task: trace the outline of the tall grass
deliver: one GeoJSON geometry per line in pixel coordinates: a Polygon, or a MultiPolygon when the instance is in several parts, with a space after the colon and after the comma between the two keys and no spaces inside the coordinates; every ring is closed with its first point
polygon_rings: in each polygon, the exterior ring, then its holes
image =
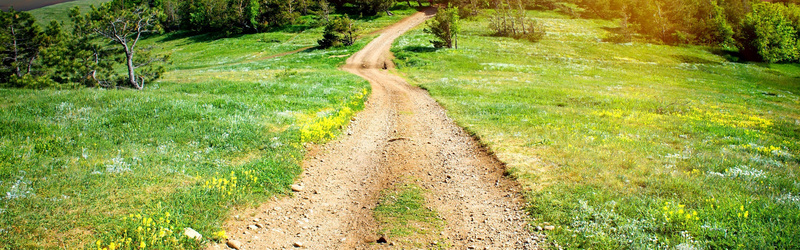
{"type": "MultiPolygon", "coordinates": [[[[304,157],[304,142],[325,142],[335,136],[352,114],[362,108],[368,91],[368,82],[337,69],[347,57],[365,45],[371,37],[360,40],[352,47],[328,50],[311,49],[279,57],[285,52],[314,45],[321,35],[321,28],[307,28],[224,38],[176,33],[148,38],[143,44],[157,46],[160,53],[172,53],[173,64],[161,80],[148,84],[143,91],[96,89],[59,90],[0,89],[0,206],[0,248],[128,248],[149,247],[161,249],[200,248],[204,243],[183,237],[184,228],[189,227],[199,231],[208,240],[225,238],[225,232],[220,229],[231,207],[255,205],[274,195],[287,194],[289,186],[302,171],[300,163],[304,157]]],[[[360,21],[361,25],[374,29],[415,11],[408,9],[395,11],[395,16],[360,21]]]]}
{"type": "Polygon", "coordinates": [[[550,234],[550,244],[566,247],[619,248],[717,247],[722,248],[800,248],[800,178],[798,174],[800,163],[800,64],[782,64],[732,63],[726,52],[700,47],[676,47],[638,43],[618,44],[602,42],[616,25],[610,21],[573,19],[549,12],[530,12],[547,28],[547,34],[539,44],[489,35],[485,18],[465,21],[458,50],[433,50],[428,38],[419,28],[399,38],[393,49],[402,72],[414,83],[426,88],[448,110],[448,114],[492,148],[526,189],[531,214],[540,221],[558,225],[550,234]]]}

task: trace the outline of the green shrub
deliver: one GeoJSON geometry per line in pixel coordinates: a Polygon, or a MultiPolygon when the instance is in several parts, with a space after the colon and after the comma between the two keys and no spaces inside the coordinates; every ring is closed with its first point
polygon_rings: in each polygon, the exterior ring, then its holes
{"type": "Polygon", "coordinates": [[[786,14],[790,12],[786,5],[764,2],[753,5],[753,11],[746,16],[742,24],[742,31],[737,38],[741,53],[747,58],[753,60],[761,60],[767,62],[782,62],[797,61],[800,57],[800,51],[798,51],[797,31],[786,14]]]}
{"type": "Polygon", "coordinates": [[[352,45],[355,40],[357,28],[354,25],[353,21],[349,17],[345,15],[344,17],[338,17],[333,19],[326,25],[324,30],[323,39],[318,41],[319,46],[323,48],[346,46],[352,45]]]}
{"type": "Polygon", "coordinates": [[[526,12],[523,7],[519,2],[515,4],[509,1],[501,4],[500,8],[497,9],[494,15],[489,18],[489,28],[498,36],[502,36],[511,37],[517,39],[524,39],[533,42],[537,42],[543,38],[546,33],[545,28],[535,20],[527,17],[526,12]]]}
{"type": "Polygon", "coordinates": [[[438,39],[429,41],[434,45],[435,48],[453,48],[455,41],[457,49],[456,39],[458,31],[458,26],[459,14],[458,7],[450,7],[446,8],[440,8],[434,18],[426,22],[427,28],[424,29],[424,32],[435,36],[438,39]]]}

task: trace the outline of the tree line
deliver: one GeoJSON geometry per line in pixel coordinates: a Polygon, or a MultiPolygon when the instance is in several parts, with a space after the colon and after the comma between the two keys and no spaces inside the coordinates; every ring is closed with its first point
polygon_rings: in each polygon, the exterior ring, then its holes
{"type": "MultiPolygon", "coordinates": [[[[186,30],[237,33],[259,32],[270,28],[293,24],[300,24],[305,21],[300,16],[313,15],[320,17],[317,24],[324,25],[329,21],[328,15],[332,13],[334,9],[351,8],[359,15],[370,16],[380,13],[392,14],[388,10],[395,4],[395,0],[255,0],[127,0],[122,2],[126,7],[146,5],[163,13],[162,22],[166,30],[186,30]]],[[[415,0],[417,4],[421,6],[419,0],[415,0]]],[[[406,0],[410,6],[410,0],[406,0]]]]}
{"type": "Polygon", "coordinates": [[[58,87],[94,86],[107,87],[127,87],[142,89],[146,83],[159,77],[164,71],[164,64],[169,56],[161,55],[153,55],[150,47],[140,45],[139,41],[147,34],[164,32],[160,22],[160,13],[145,6],[122,8],[124,0],[115,0],[102,5],[98,8],[93,8],[83,15],[77,7],[71,10],[69,15],[73,24],[71,31],[62,27],[62,23],[53,21],[43,29],[38,26],[30,13],[12,10],[0,12],[0,71],[0,86],[38,88],[53,86],[58,87]],[[124,73],[114,70],[117,64],[126,69],[124,73]]]}

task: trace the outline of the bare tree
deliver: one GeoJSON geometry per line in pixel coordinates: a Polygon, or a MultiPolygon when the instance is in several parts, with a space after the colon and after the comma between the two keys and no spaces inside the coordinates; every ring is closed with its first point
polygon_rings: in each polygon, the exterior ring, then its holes
{"type": "Polygon", "coordinates": [[[109,4],[104,4],[99,9],[93,8],[91,12],[87,14],[85,26],[93,33],[109,40],[114,44],[121,46],[122,50],[125,55],[127,70],[127,81],[133,87],[140,90],[144,88],[145,78],[136,75],[136,69],[146,66],[154,62],[165,60],[165,57],[151,56],[142,60],[136,60],[137,44],[144,34],[150,33],[161,32],[162,30],[159,23],[157,12],[150,9],[145,5],[128,9],[121,9],[116,6],[109,4]]]}

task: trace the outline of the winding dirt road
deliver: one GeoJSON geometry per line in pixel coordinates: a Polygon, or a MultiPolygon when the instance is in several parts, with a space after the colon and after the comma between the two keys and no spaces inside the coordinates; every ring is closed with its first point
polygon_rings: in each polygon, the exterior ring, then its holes
{"type": "Polygon", "coordinates": [[[304,172],[298,182],[303,188],[292,197],[278,198],[255,209],[234,212],[238,219],[231,218],[226,226],[229,238],[243,243],[243,249],[290,249],[298,246],[311,249],[359,249],[414,248],[432,246],[433,241],[444,239],[446,244],[456,249],[474,248],[481,249],[525,249],[538,248],[537,241],[544,240],[544,235],[534,234],[527,230],[528,218],[522,209],[524,201],[518,193],[518,185],[504,176],[504,167],[461,128],[445,115],[445,111],[423,90],[409,85],[402,79],[383,68],[392,68],[389,49],[394,39],[431,17],[436,11],[431,8],[407,18],[383,30],[380,36],[347,60],[344,70],[370,80],[372,92],[365,109],[359,113],[340,139],[311,149],[303,164],[304,172]],[[389,238],[388,243],[378,244],[378,224],[371,214],[379,199],[380,191],[392,187],[395,183],[409,180],[426,190],[426,206],[438,212],[445,224],[441,232],[425,237],[414,238],[410,244],[389,238]]]}

